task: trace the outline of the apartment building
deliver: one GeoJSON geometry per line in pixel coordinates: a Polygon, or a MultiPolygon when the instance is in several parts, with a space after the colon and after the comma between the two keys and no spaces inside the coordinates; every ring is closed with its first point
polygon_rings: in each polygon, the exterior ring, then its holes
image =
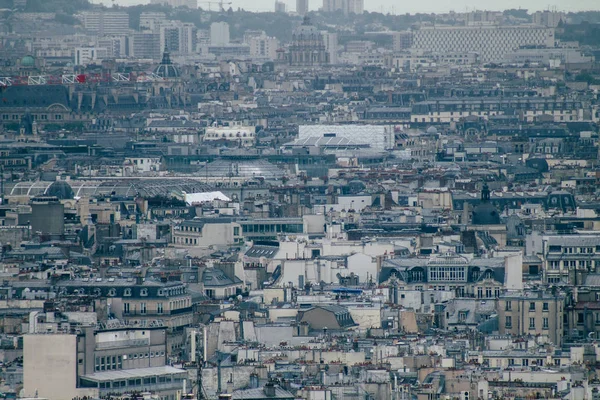
{"type": "Polygon", "coordinates": [[[167,365],[166,339],[165,328],[160,326],[142,328],[116,323],[111,326],[84,327],[73,333],[51,334],[29,334],[24,336],[24,393],[29,396],[36,396],[59,400],[70,400],[74,398],[86,396],[96,398],[117,393],[129,393],[137,391],[152,391],[162,399],[175,400],[177,393],[181,388],[188,372],[167,365]]]}
{"type": "Polygon", "coordinates": [[[477,99],[473,98],[429,100],[413,104],[412,108],[411,123],[446,123],[457,122],[466,116],[475,116],[487,119],[491,116],[503,115],[509,112],[517,111],[524,122],[534,122],[542,116],[552,118],[554,122],[570,122],[583,120],[584,114],[584,104],[580,101],[566,100],[539,98],[493,98],[477,99]]]}
{"type": "Polygon", "coordinates": [[[130,31],[129,22],[129,13],[118,11],[86,11],[78,15],[84,27],[89,33],[98,35],[99,36],[124,35],[130,31]]]}
{"type": "Polygon", "coordinates": [[[499,332],[501,335],[510,334],[515,336],[532,335],[537,335],[547,337],[555,346],[561,346],[563,341],[563,327],[565,300],[565,294],[556,294],[548,293],[541,290],[537,291],[508,293],[501,296],[498,300],[499,332]]]}

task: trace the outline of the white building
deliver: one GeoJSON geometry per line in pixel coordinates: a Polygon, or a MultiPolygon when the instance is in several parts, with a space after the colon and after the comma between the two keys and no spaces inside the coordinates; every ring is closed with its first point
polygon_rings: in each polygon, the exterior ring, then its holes
{"type": "Polygon", "coordinates": [[[364,0],[323,0],[323,5],[322,10],[325,12],[332,12],[341,11],[346,15],[351,13],[358,14],[362,14],[364,11],[364,0]]]}
{"type": "Polygon", "coordinates": [[[502,61],[505,55],[522,46],[529,46],[533,45],[545,47],[554,47],[554,29],[541,26],[526,25],[510,26],[482,25],[480,26],[445,26],[423,27],[414,31],[413,42],[413,48],[442,53],[447,52],[477,52],[482,62],[502,61]]]}
{"type": "Polygon", "coordinates": [[[566,16],[564,13],[546,10],[544,11],[538,11],[533,13],[532,17],[533,23],[537,25],[541,25],[554,28],[558,26],[561,20],[566,21],[566,16]]]}
{"type": "Polygon", "coordinates": [[[157,31],[160,24],[166,21],[167,19],[165,14],[161,12],[143,12],[140,16],[140,25],[139,23],[140,30],[144,30],[157,31]]]}
{"type": "Polygon", "coordinates": [[[276,59],[277,55],[277,50],[279,46],[279,42],[277,38],[273,37],[270,37],[263,33],[262,35],[258,36],[253,36],[249,37],[248,42],[250,49],[250,56],[257,58],[265,58],[271,60],[276,59]]]}
{"type": "Polygon", "coordinates": [[[127,55],[127,38],[124,36],[113,36],[109,37],[103,37],[98,39],[98,47],[105,48],[107,53],[107,57],[112,58],[125,58],[127,55]]]}
{"type": "Polygon", "coordinates": [[[254,127],[244,126],[234,126],[232,127],[214,127],[206,128],[205,134],[203,140],[208,141],[226,140],[229,141],[237,142],[245,147],[253,146],[256,140],[255,129],[254,127]]]}
{"type": "Polygon", "coordinates": [[[296,13],[300,15],[304,15],[308,14],[309,8],[309,0],[296,0],[296,13]]]}
{"type": "Polygon", "coordinates": [[[86,11],[78,15],[86,31],[100,36],[111,35],[125,35],[130,31],[129,24],[129,17],[128,13],[119,11],[86,11]]]}
{"type": "Polygon", "coordinates": [[[230,44],[230,35],[229,24],[225,22],[213,22],[210,27],[210,41],[211,45],[216,46],[224,46],[230,44]]]}
{"type": "Polygon", "coordinates": [[[195,53],[197,40],[196,29],[195,25],[190,23],[182,23],[178,21],[170,21],[167,23],[161,23],[158,29],[160,36],[160,49],[168,49],[171,53],[186,54],[190,54],[195,53]]]}
{"type": "Polygon", "coordinates": [[[394,144],[394,131],[391,126],[375,125],[301,125],[299,128],[299,134],[298,139],[307,139],[311,137],[319,137],[345,138],[356,144],[369,144],[373,149],[382,150],[392,148],[394,144]]]}
{"type": "Polygon", "coordinates": [[[81,47],[75,49],[74,56],[74,65],[86,65],[94,63],[99,63],[104,59],[108,57],[108,52],[106,48],[88,47],[85,48],[81,47]]]}
{"type": "Polygon", "coordinates": [[[338,64],[338,36],[336,32],[329,32],[323,31],[321,32],[325,48],[325,50],[329,53],[330,59],[330,64],[338,64]]]}

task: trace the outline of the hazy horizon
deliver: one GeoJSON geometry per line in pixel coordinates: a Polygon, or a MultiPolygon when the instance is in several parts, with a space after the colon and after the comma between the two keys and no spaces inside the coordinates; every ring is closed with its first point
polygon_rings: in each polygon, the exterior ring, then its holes
{"type": "MultiPolygon", "coordinates": [[[[365,10],[370,11],[399,14],[432,13],[445,13],[451,11],[460,12],[476,10],[494,10],[490,7],[482,6],[482,1],[466,0],[460,0],[451,3],[441,0],[432,0],[428,2],[414,2],[398,4],[395,0],[365,0],[365,10]]],[[[495,10],[515,9],[525,9],[532,11],[551,9],[568,12],[600,10],[600,6],[595,0],[578,0],[561,4],[550,4],[546,1],[540,0],[519,1],[513,0],[507,0],[502,3],[502,8],[496,8],[495,10]]],[[[231,1],[233,9],[242,8],[249,11],[273,11],[275,0],[226,0],[227,2],[231,1]]],[[[94,3],[101,3],[109,6],[114,3],[120,5],[127,6],[139,4],[148,4],[150,0],[90,0],[94,3]]],[[[309,0],[310,10],[317,10],[322,6],[322,0],[309,0]]],[[[296,0],[282,0],[287,6],[289,11],[295,11],[296,0]]],[[[199,0],[199,5],[206,9],[208,4],[199,0]]],[[[216,9],[216,4],[212,4],[213,9],[216,9]]]]}

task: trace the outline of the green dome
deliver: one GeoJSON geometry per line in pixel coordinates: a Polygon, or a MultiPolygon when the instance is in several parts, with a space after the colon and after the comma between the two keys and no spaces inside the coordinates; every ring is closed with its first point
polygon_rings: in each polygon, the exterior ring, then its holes
{"type": "Polygon", "coordinates": [[[35,60],[32,56],[28,55],[21,59],[21,66],[24,67],[31,67],[35,66],[35,60]]]}

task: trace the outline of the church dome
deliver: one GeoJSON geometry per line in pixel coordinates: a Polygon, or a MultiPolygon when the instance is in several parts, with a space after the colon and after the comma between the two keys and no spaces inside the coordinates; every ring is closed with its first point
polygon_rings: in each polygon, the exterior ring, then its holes
{"type": "Polygon", "coordinates": [[[496,225],[500,224],[500,216],[497,209],[490,201],[490,192],[487,184],[484,184],[481,194],[481,200],[480,204],[475,207],[473,211],[472,224],[475,225],[496,225]]]}
{"type": "Polygon", "coordinates": [[[34,67],[35,65],[35,60],[33,56],[29,55],[22,57],[21,62],[21,64],[20,62],[21,67],[34,67]]]}
{"type": "Polygon", "coordinates": [[[179,77],[179,72],[177,68],[173,65],[171,61],[169,52],[165,49],[161,63],[155,70],[155,74],[163,78],[175,78],[179,77]]]}

